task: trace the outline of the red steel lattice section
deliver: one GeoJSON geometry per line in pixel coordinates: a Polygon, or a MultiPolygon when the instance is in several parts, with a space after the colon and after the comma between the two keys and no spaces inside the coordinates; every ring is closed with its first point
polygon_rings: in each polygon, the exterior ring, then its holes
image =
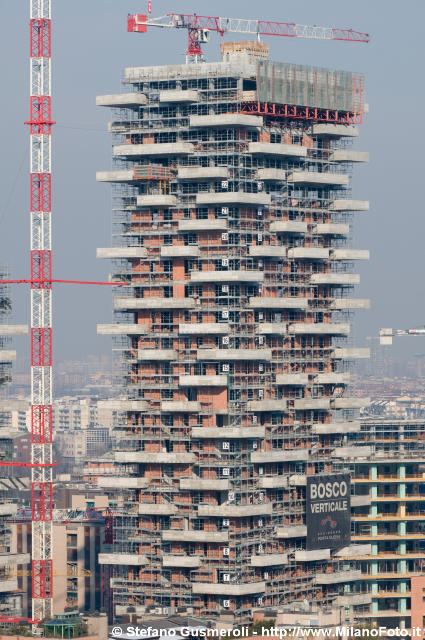
{"type": "Polygon", "coordinates": [[[51,21],[48,19],[43,18],[39,19],[30,19],[30,32],[31,36],[30,45],[30,56],[33,58],[51,58],[51,21]]]}
{"type": "Polygon", "coordinates": [[[32,560],[32,597],[39,599],[47,599],[52,597],[53,593],[53,584],[52,577],[53,573],[52,560],[32,560]]]}
{"type": "Polygon", "coordinates": [[[52,274],[51,251],[47,250],[31,250],[31,289],[52,289],[52,274]]]}
{"type": "Polygon", "coordinates": [[[53,515],[53,488],[51,482],[33,482],[31,487],[32,499],[32,522],[48,522],[52,521],[53,515]]]}
{"type": "Polygon", "coordinates": [[[31,125],[30,132],[32,135],[51,134],[51,128],[54,123],[51,116],[51,96],[30,96],[30,121],[24,123],[31,125]]]}
{"type": "Polygon", "coordinates": [[[37,444],[52,444],[52,405],[31,405],[31,435],[32,443],[37,444]]]}
{"type": "Polygon", "coordinates": [[[30,183],[31,187],[31,212],[47,212],[51,210],[51,173],[31,173],[30,183]]]}
{"type": "Polygon", "coordinates": [[[36,367],[50,367],[52,364],[52,328],[31,328],[31,366],[36,367]]]}

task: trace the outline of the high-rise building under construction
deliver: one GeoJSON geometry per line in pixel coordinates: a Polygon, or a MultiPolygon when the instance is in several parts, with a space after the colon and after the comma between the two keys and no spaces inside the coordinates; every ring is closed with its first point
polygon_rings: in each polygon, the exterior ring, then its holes
{"type": "Polygon", "coordinates": [[[110,572],[115,617],[161,608],[193,607],[193,614],[214,617],[225,611],[237,622],[248,621],[254,608],[308,600],[328,609],[344,589],[346,602],[360,572],[349,546],[313,543],[306,528],[306,486],[310,476],[324,478],[343,469],[347,451],[347,434],[361,430],[356,413],[363,402],[346,394],[351,359],[367,355],[348,343],[352,311],[367,307],[369,302],[351,297],[360,276],[353,273],[353,261],[368,259],[368,251],[349,248],[353,212],[368,210],[368,202],[352,199],[349,180],[352,163],[368,161],[368,154],[351,148],[363,115],[363,77],[354,73],[268,61],[268,47],[258,42],[224,43],[222,62],[126,68],[127,93],[97,97],[97,104],[112,108],[114,170],[98,172],[97,180],[114,184],[113,248],[98,249],[98,257],[114,260],[113,278],[126,283],[114,292],[115,324],[98,326],[99,333],[114,335],[122,366],[122,398],[114,403],[122,418],[116,427],[118,476],[101,480],[103,486],[120,490],[126,514],[115,519],[113,548],[100,559],[110,572]]]}

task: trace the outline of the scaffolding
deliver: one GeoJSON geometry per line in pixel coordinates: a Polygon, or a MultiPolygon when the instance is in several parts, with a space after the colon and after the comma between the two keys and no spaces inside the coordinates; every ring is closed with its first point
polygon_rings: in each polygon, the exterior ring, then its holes
{"type": "Polygon", "coordinates": [[[350,365],[339,353],[349,344],[348,327],[355,304],[350,296],[357,281],[349,255],[353,209],[349,179],[351,169],[350,128],[317,130],[317,120],[244,115],[248,94],[256,89],[256,65],[227,63],[129,69],[125,77],[134,93],[147,97],[143,105],[114,108],[112,124],[114,167],[106,179],[114,184],[113,279],[127,284],[115,292],[114,304],[119,335],[113,339],[123,401],[133,405],[123,409],[115,427],[119,443],[115,459],[122,472],[122,499],[129,516],[117,522],[110,566],[116,619],[133,606],[138,614],[148,613],[150,607],[165,609],[190,606],[196,615],[218,616],[224,608],[238,622],[250,621],[253,607],[271,607],[308,598],[330,607],[341,590],[340,572],[347,578],[356,561],[342,563],[339,559],[304,561],[295,559],[305,548],[305,484],[307,474],[331,473],[348,438],[341,424],[355,425],[359,402],[344,399],[350,365]],[[318,584],[316,574],[335,572],[335,583],[318,584]]]}

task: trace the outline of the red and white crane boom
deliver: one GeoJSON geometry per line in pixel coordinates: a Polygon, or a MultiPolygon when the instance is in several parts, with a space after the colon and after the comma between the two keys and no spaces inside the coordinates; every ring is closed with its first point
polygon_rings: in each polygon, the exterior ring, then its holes
{"type": "Polygon", "coordinates": [[[392,345],[392,337],[407,336],[420,336],[425,337],[425,328],[402,329],[382,328],[379,331],[379,337],[381,345],[392,345]]]}
{"type": "Polygon", "coordinates": [[[128,32],[146,33],[148,27],[188,29],[188,42],[187,59],[193,59],[197,61],[203,57],[200,45],[208,40],[209,31],[217,32],[222,36],[226,33],[252,34],[258,37],[262,36],[282,36],[294,38],[301,38],[325,40],[336,40],[350,42],[361,42],[366,43],[370,41],[369,34],[343,28],[327,27],[312,25],[304,25],[286,22],[268,21],[254,19],[232,18],[171,13],[158,17],[149,17],[144,14],[128,14],[128,32]]]}

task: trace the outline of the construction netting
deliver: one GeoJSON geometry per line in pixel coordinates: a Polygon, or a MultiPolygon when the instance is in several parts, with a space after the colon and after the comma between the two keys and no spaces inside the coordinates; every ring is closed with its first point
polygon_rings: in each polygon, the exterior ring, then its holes
{"type": "Polygon", "coordinates": [[[361,113],[362,109],[363,75],[345,71],[332,70],[324,68],[293,64],[265,61],[259,61],[257,67],[257,101],[302,106],[361,113]]]}

